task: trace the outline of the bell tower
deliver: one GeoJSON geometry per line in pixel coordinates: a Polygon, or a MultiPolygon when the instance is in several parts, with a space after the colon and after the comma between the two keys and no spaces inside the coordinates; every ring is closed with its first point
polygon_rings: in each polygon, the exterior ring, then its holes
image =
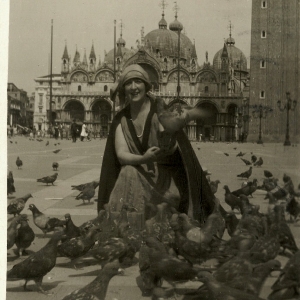
{"type": "Polygon", "coordinates": [[[68,72],[69,74],[70,68],[70,58],[68,54],[67,45],[66,43],[65,46],[62,58],[61,73],[67,74],[68,72]]]}

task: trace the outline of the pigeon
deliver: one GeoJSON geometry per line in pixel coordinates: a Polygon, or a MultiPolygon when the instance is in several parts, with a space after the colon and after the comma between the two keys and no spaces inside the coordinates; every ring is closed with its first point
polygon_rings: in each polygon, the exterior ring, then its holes
{"type": "Polygon", "coordinates": [[[54,173],[53,175],[44,177],[37,179],[37,183],[38,182],[46,183],[48,187],[49,182],[50,183],[52,183],[52,185],[54,185],[53,183],[56,181],[58,174],[59,173],[54,173]]]}
{"type": "Polygon", "coordinates": [[[238,148],[236,147],[232,148],[235,150],[238,148]]]}
{"type": "Polygon", "coordinates": [[[45,294],[49,294],[44,291],[42,287],[42,283],[43,277],[53,269],[56,263],[57,251],[57,245],[60,240],[60,234],[54,234],[51,238],[47,244],[42,248],[38,251],[32,254],[27,258],[19,263],[13,266],[13,268],[7,272],[7,281],[23,279],[26,281],[23,287],[27,291],[27,281],[34,280],[37,286],[39,291],[45,294]]]}
{"type": "Polygon", "coordinates": [[[81,200],[80,199],[85,203],[85,200],[88,200],[88,203],[90,203],[90,201],[95,195],[95,189],[93,185],[89,185],[87,186],[86,186],[82,192],[77,195],[75,199],[77,200],[81,200]]]}
{"type": "Polygon", "coordinates": [[[110,281],[113,276],[118,275],[124,275],[124,270],[120,268],[120,264],[115,261],[105,265],[103,269],[100,270],[96,278],[90,283],[84,287],[76,290],[72,292],[63,298],[63,300],[75,300],[82,299],[105,300],[108,287],[110,281]]]}
{"type": "Polygon", "coordinates": [[[274,220],[271,225],[271,230],[277,232],[279,241],[280,244],[283,249],[283,254],[287,248],[289,250],[293,253],[295,253],[299,250],[294,238],[294,237],[290,228],[286,222],[284,214],[284,207],[281,205],[275,205],[274,209],[275,217],[274,215],[274,220]]]}
{"type": "Polygon", "coordinates": [[[15,243],[15,241],[17,234],[17,227],[20,223],[20,217],[18,216],[16,217],[14,217],[11,222],[7,229],[7,249],[8,249],[12,248],[15,243]]]}
{"type": "Polygon", "coordinates": [[[23,162],[22,161],[19,157],[17,157],[16,162],[16,164],[19,170],[23,165],[23,162]]]}
{"type": "Polygon", "coordinates": [[[264,176],[267,178],[272,178],[273,176],[273,175],[270,171],[266,170],[264,170],[264,176]]]}
{"type": "Polygon", "coordinates": [[[61,151],[63,149],[56,149],[58,150],[55,150],[52,152],[56,154],[61,151]]]}
{"type": "Polygon", "coordinates": [[[223,188],[225,189],[225,201],[230,207],[232,211],[235,209],[240,209],[241,202],[239,198],[231,193],[228,186],[226,184],[223,188]]]}
{"type": "Polygon", "coordinates": [[[245,155],[247,153],[242,153],[241,151],[235,156],[237,157],[241,157],[245,155]]]}
{"type": "Polygon", "coordinates": [[[16,192],[15,186],[14,185],[14,181],[13,174],[10,170],[7,176],[7,195],[9,195],[16,192]]]}
{"type": "Polygon", "coordinates": [[[224,153],[225,156],[229,156],[229,154],[228,153],[224,153]]]}
{"type": "Polygon", "coordinates": [[[263,164],[263,159],[261,157],[252,165],[259,167],[261,167],[263,164]]]}
{"type": "MultiPolygon", "coordinates": [[[[210,273],[208,272],[202,271],[197,274],[197,280],[203,282],[208,289],[209,293],[209,298],[207,299],[222,300],[242,300],[240,299],[247,300],[262,300],[264,299],[258,297],[258,296],[250,294],[244,291],[233,288],[229,286],[225,283],[222,283],[216,280],[214,276],[210,273]]],[[[203,298],[198,298],[201,299],[203,298]]]]}
{"type": "Polygon", "coordinates": [[[11,144],[13,144],[13,141],[10,141],[11,144]]]}
{"type": "Polygon", "coordinates": [[[297,219],[300,214],[300,205],[296,200],[294,196],[292,196],[289,200],[286,206],[286,210],[290,215],[290,219],[291,221],[293,216],[295,222],[297,219]]]}
{"type": "Polygon", "coordinates": [[[249,161],[245,159],[241,158],[240,158],[246,165],[250,165],[253,164],[249,161]]]}
{"type": "Polygon", "coordinates": [[[254,155],[251,156],[251,161],[253,164],[257,161],[257,157],[254,155]]]}
{"type": "Polygon", "coordinates": [[[72,238],[80,236],[82,233],[82,232],[79,227],[76,226],[73,222],[70,214],[68,213],[66,214],[65,215],[65,223],[64,236],[63,234],[61,241],[62,239],[62,243],[63,242],[72,238]]]}
{"type": "Polygon", "coordinates": [[[22,214],[21,216],[20,214],[20,227],[18,228],[15,243],[17,247],[18,255],[20,256],[25,255],[27,254],[25,250],[29,247],[35,238],[35,235],[31,227],[29,226],[28,221],[28,217],[26,214],[22,214]]]}
{"type": "MultiPolygon", "coordinates": [[[[61,257],[67,257],[71,259],[72,260],[74,260],[86,254],[94,245],[96,241],[96,235],[101,229],[98,227],[92,227],[86,234],[86,235],[73,238],[64,242],[58,246],[58,255],[61,257]]],[[[76,267],[74,263],[73,265],[76,270],[76,267]]]]}
{"type": "Polygon", "coordinates": [[[252,171],[252,167],[250,167],[249,170],[246,171],[241,173],[242,174],[237,175],[237,177],[245,178],[249,179],[250,175],[251,177],[252,171]]]}
{"type": "Polygon", "coordinates": [[[7,213],[9,214],[13,214],[14,216],[19,215],[24,208],[26,203],[29,198],[32,198],[32,195],[30,194],[26,194],[25,196],[15,199],[12,200],[9,204],[7,208],[7,213]]]}
{"type": "Polygon", "coordinates": [[[93,186],[95,190],[98,187],[99,183],[99,181],[91,181],[93,182],[89,182],[84,184],[75,185],[71,185],[72,189],[73,190],[77,190],[82,192],[87,186],[93,186]]]}
{"type": "Polygon", "coordinates": [[[253,181],[251,182],[247,182],[247,185],[237,190],[233,191],[232,190],[232,194],[238,197],[242,195],[249,196],[253,197],[252,193],[254,193],[256,191],[257,187],[257,179],[253,179],[253,181]]]}
{"type": "Polygon", "coordinates": [[[239,220],[234,213],[230,212],[232,213],[227,213],[224,218],[225,222],[225,226],[230,237],[232,237],[236,229],[239,222],[239,220]]]}
{"type": "Polygon", "coordinates": [[[197,107],[191,109],[189,108],[182,108],[182,111],[179,113],[174,111],[174,112],[169,111],[165,109],[158,109],[158,118],[160,122],[164,128],[165,132],[168,133],[173,134],[183,128],[191,121],[199,118],[205,116],[205,112],[199,108],[197,107]]]}
{"type": "Polygon", "coordinates": [[[35,225],[43,231],[45,238],[46,233],[50,232],[55,230],[56,227],[63,227],[65,223],[65,221],[60,220],[57,218],[53,217],[51,218],[48,216],[39,211],[37,207],[33,204],[30,204],[28,209],[32,211],[33,217],[33,221],[35,225]]]}
{"type": "Polygon", "coordinates": [[[286,299],[295,299],[299,297],[300,277],[300,250],[298,250],[288,261],[283,269],[280,274],[278,278],[271,287],[272,291],[268,298],[269,300],[286,299]]]}
{"type": "Polygon", "coordinates": [[[47,141],[46,144],[47,147],[49,145],[49,141],[47,141]]]}
{"type": "Polygon", "coordinates": [[[57,171],[57,170],[59,166],[60,165],[56,162],[53,162],[52,165],[53,170],[57,171]]]}

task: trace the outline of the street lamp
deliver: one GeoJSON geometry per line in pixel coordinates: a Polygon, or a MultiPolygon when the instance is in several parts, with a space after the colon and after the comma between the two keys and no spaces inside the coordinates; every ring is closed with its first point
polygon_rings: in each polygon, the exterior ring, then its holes
{"type": "Polygon", "coordinates": [[[261,133],[261,119],[264,118],[264,119],[266,118],[268,113],[273,111],[273,109],[272,108],[268,106],[264,106],[260,104],[261,105],[254,105],[250,107],[253,109],[252,114],[253,118],[257,119],[258,117],[259,119],[259,138],[257,142],[257,144],[263,144],[261,133]]]}
{"type": "Polygon", "coordinates": [[[290,95],[290,92],[286,92],[286,96],[287,102],[283,105],[285,106],[281,107],[281,101],[279,100],[277,101],[277,105],[280,111],[282,111],[286,110],[287,112],[287,116],[286,131],[286,135],[285,139],[284,146],[290,146],[291,144],[290,140],[289,139],[289,110],[290,110],[294,111],[297,104],[297,100],[293,100],[292,102],[290,95]]]}

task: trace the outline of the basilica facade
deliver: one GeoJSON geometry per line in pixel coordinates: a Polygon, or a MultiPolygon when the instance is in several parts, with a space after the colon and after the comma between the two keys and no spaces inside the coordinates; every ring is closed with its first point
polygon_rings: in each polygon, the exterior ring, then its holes
{"type": "MultiPolygon", "coordinates": [[[[194,43],[183,33],[179,29],[182,25],[177,19],[168,25],[162,13],[162,18],[158,24],[158,28],[153,30],[146,34],[142,31],[140,40],[135,47],[127,48],[122,32],[116,43],[116,48],[106,53],[103,61],[97,60],[93,44],[88,56],[85,52],[81,60],[80,54],[76,49],[74,57],[71,61],[66,44],[61,61],[61,73],[52,75],[52,120],[57,123],[68,124],[75,118],[78,124],[85,122],[88,127],[107,132],[114,113],[121,108],[110,100],[110,89],[125,67],[131,64],[139,64],[148,72],[152,86],[151,93],[161,97],[171,110],[178,104],[191,107],[199,107],[206,111],[206,117],[192,122],[185,128],[191,140],[202,138],[218,141],[230,141],[239,139],[240,135],[247,136],[249,117],[249,94],[247,60],[242,51],[235,46],[235,41],[230,31],[229,37],[224,42],[220,40],[220,49],[215,53],[212,64],[208,60],[208,53],[205,54],[205,59],[203,63],[199,62],[194,43]],[[180,92],[179,99],[177,92],[178,78],[179,78],[180,92]]],[[[49,114],[50,92],[49,86],[50,76],[36,78],[35,104],[34,123],[37,128],[47,129],[49,125],[49,114]]]]}

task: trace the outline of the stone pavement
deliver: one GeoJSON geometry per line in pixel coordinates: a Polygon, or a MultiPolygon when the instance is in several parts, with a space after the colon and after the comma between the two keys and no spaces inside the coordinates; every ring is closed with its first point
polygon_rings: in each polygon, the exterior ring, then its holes
{"type": "MultiPolygon", "coordinates": [[[[27,210],[29,204],[33,203],[45,214],[62,218],[65,213],[70,213],[75,224],[79,225],[97,215],[96,202],[91,201],[90,206],[74,199],[78,192],[71,190],[71,185],[99,179],[100,172],[106,140],[93,140],[89,142],[80,142],[74,143],[70,141],[49,139],[51,145],[45,146],[47,139],[42,142],[32,141],[24,137],[15,137],[12,144],[8,139],[8,170],[13,171],[16,189],[15,198],[30,192],[34,198],[30,198],[23,212],[29,214],[30,224],[37,236],[28,252],[37,251],[48,241],[50,234],[45,239],[41,238],[43,233],[32,223],[31,211],[27,210]],[[59,163],[58,178],[53,187],[36,182],[37,178],[53,174],[52,164],[55,160],[59,163]],[[18,155],[23,161],[23,168],[19,170],[14,163],[18,155]],[[56,149],[63,149],[57,155],[52,152],[56,149]],[[54,147],[54,143],[61,143],[54,147]]],[[[249,168],[235,155],[240,151],[246,152],[245,158],[250,160],[251,152],[264,159],[263,168],[254,168],[250,179],[257,178],[260,183],[263,181],[263,169],[270,170],[282,185],[282,173],[287,173],[293,180],[296,187],[300,182],[300,147],[283,147],[282,143],[259,145],[251,143],[242,144],[234,143],[192,143],[201,164],[212,173],[211,180],[219,179],[221,183],[216,194],[225,209],[230,210],[224,201],[224,193],[223,186],[227,184],[232,191],[239,188],[243,181],[235,176],[249,168]],[[225,151],[229,156],[224,155],[225,151]]],[[[66,258],[58,258],[56,266],[44,277],[43,284],[44,289],[53,292],[53,296],[48,296],[35,292],[23,292],[23,281],[6,282],[7,300],[46,299],[61,299],[70,292],[91,282],[96,277],[98,266],[85,263],[82,269],[75,270],[66,258]]],[[[125,276],[116,276],[111,280],[106,299],[113,300],[120,300],[151,299],[148,297],[142,297],[141,290],[138,286],[140,282],[139,277],[138,265],[137,263],[125,270],[125,276]]],[[[267,211],[267,201],[263,200],[265,192],[258,190],[250,201],[254,204],[260,204],[262,213],[267,211]]],[[[14,252],[15,246],[7,252],[7,270],[11,269],[13,265],[21,261],[14,252]]],[[[271,276],[267,281],[260,296],[265,299],[270,291],[270,287],[276,278],[271,276]]],[[[186,289],[198,287],[201,283],[189,282],[178,285],[178,292],[186,289]]],[[[297,244],[300,248],[300,231],[296,224],[291,224],[291,229],[295,235],[297,244]]],[[[283,264],[287,261],[286,257],[279,256],[278,258],[283,264]]],[[[35,288],[34,283],[30,282],[27,286],[35,288]]],[[[9,222],[12,216],[7,216],[9,222]]],[[[278,273],[274,274],[277,278],[278,273]]]]}

